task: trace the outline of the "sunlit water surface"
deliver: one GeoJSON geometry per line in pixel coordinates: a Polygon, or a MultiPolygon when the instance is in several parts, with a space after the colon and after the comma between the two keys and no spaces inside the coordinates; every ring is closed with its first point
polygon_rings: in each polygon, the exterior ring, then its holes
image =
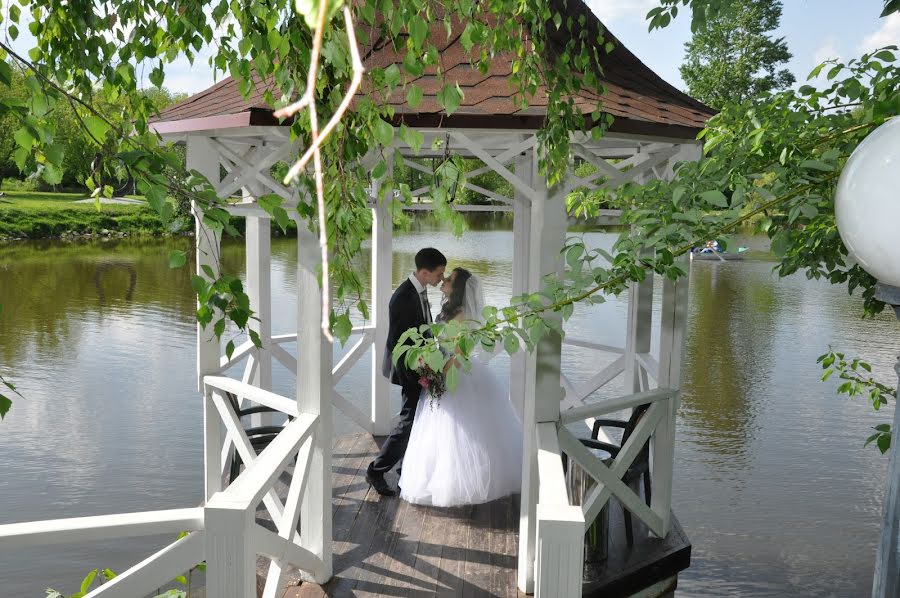
{"type": "MultiPolygon", "coordinates": [[[[797,276],[779,280],[761,251],[751,252],[748,260],[728,263],[699,262],[693,265],[682,406],[679,414],[673,508],[693,542],[692,565],[679,579],[678,596],[862,596],[870,589],[887,460],[862,443],[875,424],[891,421],[891,408],[876,413],[863,401],[835,396],[836,381],[821,382],[816,358],[830,346],[868,357],[880,379],[893,383],[892,362],[900,344],[900,326],[888,315],[860,321],[861,302],[841,288],[797,276]]],[[[189,239],[157,241],[120,241],[67,244],[48,242],[11,245],[0,248],[0,371],[13,376],[23,395],[0,426],[4,483],[0,484],[0,523],[195,506],[201,502],[203,485],[201,402],[195,386],[194,301],[187,270],[168,270],[167,254],[174,245],[189,249],[189,239]]],[[[12,551],[0,546],[0,587],[4,596],[43,596],[47,586],[75,592],[84,573],[99,566],[121,571],[173,539],[165,537],[12,551]]],[[[414,252],[431,244],[484,278],[488,303],[502,304],[511,296],[512,234],[500,221],[478,222],[461,240],[422,223],[395,235],[394,278],[397,283],[412,270],[414,252]]],[[[276,334],[293,331],[296,320],[296,243],[278,238],[273,243],[272,279],[276,334]]],[[[578,309],[568,326],[570,336],[611,344],[623,343],[625,296],[599,306],[578,309]]],[[[612,359],[587,350],[566,348],[563,365],[573,381],[583,380],[612,359]]],[[[340,392],[361,406],[368,399],[370,359],[364,358],[338,385],[340,392]]],[[[228,268],[242,272],[243,246],[228,243],[222,252],[228,268]]],[[[293,378],[279,365],[274,372],[276,392],[292,396],[293,378]]],[[[609,248],[616,237],[611,233],[587,233],[587,244],[609,248]]],[[[336,434],[355,433],[355,426],[337,413],[336,434]]],[[[500,374],[508,373],[509,359],[504,354],[491,362],[500,374]]],[[[597,397],[621,392],[615,383],[597,397]]],[[[758,239],[745,239],[755,250],[764,248],[758,239]]]]}

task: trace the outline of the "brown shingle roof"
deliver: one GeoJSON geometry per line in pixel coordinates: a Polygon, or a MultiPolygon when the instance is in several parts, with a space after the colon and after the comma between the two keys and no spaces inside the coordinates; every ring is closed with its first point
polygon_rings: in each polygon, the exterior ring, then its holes
{"type": "MultiPolygon", "coordinates": [[[[455,31],[448,39],[442,25],[432,31],[433,39],[447,39],[440,49],[445,82],[458,83],[464,94],[459,110],[449,117],[442,112],[437,102],[439,82],[432,68],[413,82],[423,89],[423,100],[414,110],[406,103],[405,92],[398,90],[387,100],[395,109],[395,122],[414,126],[430,127],[519,128],[535,129],[540,127],[546,115],[546,88],[541,85],[525,110],[518,109],[508,79],[511,73],[511,57],[500,55],[494,58],[488,73],[483,74],[471,65],[455,31]]],[[[665,82],[618,42],[615,48],[603,61],[603,80],[607,89],[603,99],[603,110],[615,117],[612,131],[652,134],[681,138],[693,138],[714,111],[665,82]]],[[[243,98],[234,79],[229,78],[163,111],[153,124],[159,132],[196,130],[224,126],[273,125],[277,123],[263,97],[268,85],[254,76],[254,88],[247,100],[243,98]]],[[[382,67],[402,63],[402,57],[387,46],[369,51],[365,63],[367,68],[382,67]]],[[[578,13],[585,14],[591,28],[604,27],[580,0],[569,0],[567,12],[577,19],[578,13]]],[[[597,94],[583,89],[573,100],[587,114],[596,107],[597,94]]]]}

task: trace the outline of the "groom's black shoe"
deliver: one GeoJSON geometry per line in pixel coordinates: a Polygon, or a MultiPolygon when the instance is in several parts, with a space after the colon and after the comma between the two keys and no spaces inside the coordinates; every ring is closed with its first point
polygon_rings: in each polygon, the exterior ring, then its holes
{"type": "Polygon", "coordinates": [[[365,476],[366,481],[375,489],[377,493],[383,496],[395,496],[397,492],[390,488],[382,475],[367,470],[365,476]]]}

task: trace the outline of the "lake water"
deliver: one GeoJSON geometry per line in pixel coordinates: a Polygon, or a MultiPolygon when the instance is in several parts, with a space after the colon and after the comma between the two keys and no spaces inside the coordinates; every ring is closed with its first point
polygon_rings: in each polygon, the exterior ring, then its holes
{"type": "MultiPolygon", "coordinates": [[[[830,346],[869,358],[879,379],[894,384],[892,364],[900,346],[900,327],[891,315],[860,321],[861,302],[841,288],[797,276],[779,280],[763,252],[751,252],[751,260],[726,263],[698,262],[693,265],[682,406],[679,412],[673,509],[693,541],[692,567],[680,575],[678,596],[861,596],[869,593],[879,527],[887,459],[863,443],[873,425],[890,421],[893,405],[876,414],[864,399],[850,400],[835,395],[836,381],[821,382],[816,358],[830,346]]],[[[171,247],[190,249],[190,239],[19,244],[0,247],[0,372],[11,375],[24,395],[0,426],[3,481],[0,485],[0,523],[195,506],[203,499],[201,400],[194,386],[194,299],[187,270],[168,270],[167,257],[171,247]]],[[[75,592],[84,573],[98,566],[121,571],[173,539],[168,537],[16,551],[0,549],[0,593],[5,596],[43,596],[47,586],[75,592]]],[[[420,222],[395,236],[394,277],[397,282],[410,272],[415,251],[426,244],[440,247],[455,265],[467,266],[485,279],[487,300],[500,305],[511,295],[512,235],[496,220],[470,229],[461,240],[420,222]]],[[[274,333],[292,332],[295,322],[296,257],[294,240],[273,240],[274,333]]],[[[623,343],[625,297],[591,308],[579,308],[568,325],[570,335],[610,344],[623,343]]],[[[574,380],[585,379],[605,362],[590,351],[566,348],[563,365],[574,380]]],[[[369,360],[364,358],[338,385],[343,395],[361,404],[368,392],[369,360]]],[[[228,268],[242,272],[243,246],[228,243],[222,252],[228,268]]],[[[291,397],[294,385],[286,369],[275,368],[275,390],[291,397]]],[[[615,239],[612,233],[587,233],[587,244],[609,247],[615,239]]],[[[336,433],[355,433],[354,425],[337,414],[336,433]]],[[[491,363],[501,373],[508,373],[509,359],[501,355],[491,363]]],[[[753,249],[765,248],[759,239],[746,239],[753,249]]]]}

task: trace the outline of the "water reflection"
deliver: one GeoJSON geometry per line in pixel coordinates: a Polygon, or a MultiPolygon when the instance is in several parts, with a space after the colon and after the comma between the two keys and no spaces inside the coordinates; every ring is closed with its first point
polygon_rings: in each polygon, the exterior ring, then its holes
{"type": "MultiPolygon", "coordinates": [[[[871,426],[891,420],[891,408],[875,414],[863,400],[851,401],[834,395],[836,380],[822,385],[815,358],[830,345],[872,358],[876,376],[891,382],[900,326],[888,315],[860,322],[860,301],[841,289],[797,276],[781,280],[771,274],[771,262],[750,261],[693,265],[682,406],[678,427],[673,507],[694,543],[693,565],[679,580],[679,596],[856,596],[868,593],[887,461],[861,445],[871,426]]],[[[169,270],[168,254],[174,247],[191,253],[191,239],[19,244],[0,248],[0,364],[14,375],[28,399],[17,401],[0,434],[7,483],[0,485],[1,522],[193,506],[203,498],[201,405],[194,383],[194,297],[190,287],[190,268],[169,270]]],[[[415,251],[426,245],[445,251],[451,266],[464,266],[483,278],[488,303],[505,303],[511,294],[512,242],[508,216],[474,219],[472,229],[460,240],[420,219],[394,236],[393,275],[396,284],[412,271],[415,251]]],[[[66,547],[0,555],[6,594],[37,597],[48,584],[71,590],[87,569],[102,566],[121,570],[151,552],[153,543],[122,541],[115,545],[66,547]]],[[[276,334],[296,329],[296,242],[278,237],[272,243],[273,308],[276,334]]],[[[624,296],[599,306],[578,306],[567,327],[570,335],[612,345],[623,345],[626,305],[624,296]]],[[[611,361],[614,356],[566,346],[563,363],[577,384],[611,361]]],[[[366,357],[338,385],[342,394],[362,407],[369,393],[370,358],[366,357]]],[[[227,270],[244,275],[244,255],[241,243],[225,243],[221,254],[227,270]]],[[[274,367],[274,390],[289,397],[294,391],[293,377],[281,366],[274,367]]],[[[588,246],[610,248],[613,234],[589,233],[583,236],[588,246]]],[[[357,257],[364,281],[368,278],[370,251],[367,244],[357,257]]],[[[355,426],[337,413],[336,433],[357,432],[355,426]]],[[[491,363],[501,375],[508,372],[509,360],[503,354],[491,363]]],[[[621,378],[598,395],[622,392],[621,378]]]]}

